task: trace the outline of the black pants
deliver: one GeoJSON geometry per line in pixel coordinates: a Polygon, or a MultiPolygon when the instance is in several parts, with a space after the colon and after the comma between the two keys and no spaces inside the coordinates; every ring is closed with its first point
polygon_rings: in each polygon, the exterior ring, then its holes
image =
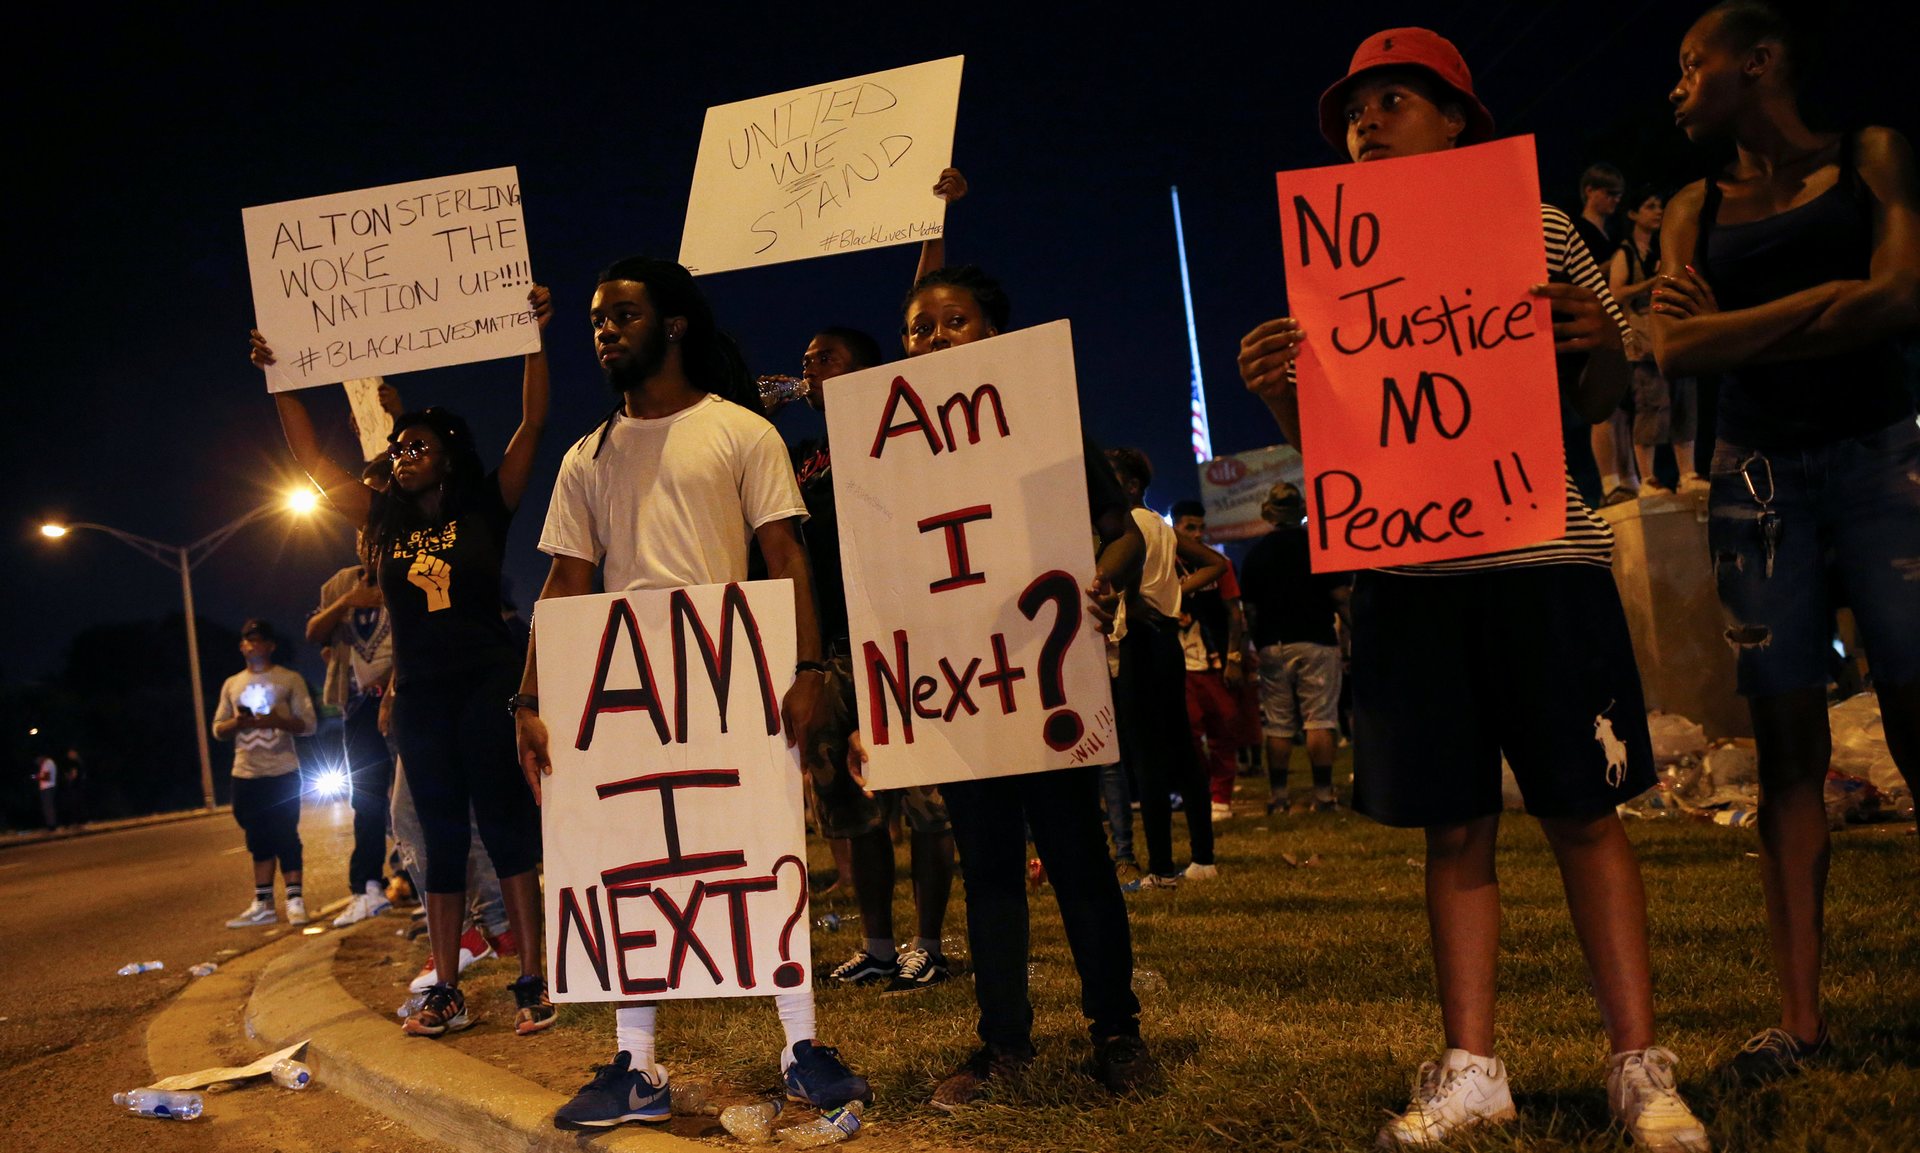
{"type": "Polygon", "coordinates": [[[383,881],[393,770],[391,750],[378,730],[379,697],[360,697],[349,706],[342,729],[344,755],[351,782],[351,804],[354,815],[354,846],[349,863],[349,891],[355,897],[365,892],[367,883],[383,881]]]}
{"type": "Polygon", "coordinates": [[[1019,1052],[1031,1052],[1033,1012],[1028,992],[1029,934],[1025,848],[1028,829],[1051,882],[1082,987],[1081,1006],[1095,1040],[1138,1033],[1139,1003],[1131,987],[1133,961],[1127,911],[1108,857],[1101,822],[1096,767],[1077,768],[941,785],[955,836],[967,902],[968,937],[980,1015],[978,1034],[985,1043],[1019,1052]]]}
{"type": "Polygon", "coordinates": [[[1122,755],[1138,791],[1149,872],[1164,876],[1177,872],[1172,855],[1170,794],[1177,791],[1183,797],[1192,861],[1205,865],[1215,862],[1209,784],[1193,748],[1193,739],[1186,705],[1185,662],[1176,625],[1171,620],[1135,620],[1130,612],[1125,635],[1120,643],[1121,699],[1116,702],[1117,712],[1131,720],[1121,745],[1122,755]]]}
{"type": "Polygon", "coordinates": [[[301,872],[303,863],[303,848],[298,833],[302,788],[301,774],[296,770],[277,776],[250,778],[234,777],[231,782],[232,813],[245,833],[246,845],[254,862],[277,859],[282,874],[301,872]]]}
{"type": "Polygon", "coordinates": [[[393,718],[402,764],[421,824],[426,860],[426,887],[429,894],[466,893],[471,822],[477,822],[484,845],[502,879],[528,872],[539,863],[539,811],[517,763],[513,722],[507,710],[507,700],[518,688],[521,669],[505,663],[426,681],[405,683],[395,701],[393,718]]]}

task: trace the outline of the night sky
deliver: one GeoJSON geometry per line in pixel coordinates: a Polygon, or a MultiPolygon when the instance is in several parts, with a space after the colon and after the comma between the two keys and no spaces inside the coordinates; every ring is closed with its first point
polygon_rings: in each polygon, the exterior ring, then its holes
{"type": "MultiPolygon", "coordinates": [[[[1119,20],[1112,5],[628,5],[586,9],[393,6],[143,10],[18,40],[9,74],[18,304],[7,312],[15,413],[1,431],[12,468],[0,520],[11,529],[2,587],[10,612],[0,677],[15,684],[56,674],[72,637],[87,626],[177,613],[178,580],[151,562],[97,533],[46,544],[34,529],[48,515],[101,522],[174,543],[197,539],[296,480],[260,375],[245,360],[252,312],[240,217],[242,207],[517,164],[535,277],[555,290],[554,405],[534,482],[515,522],[507,566],[521,607],[529,606],[547,567],[534,548],[560,455],[611,407],[584,324],[595,269],[620,255],[677,255],[699,128],[708,106],[955,54],[967,56],[954,155],[973,191],[947,214],[950,261],[982,263],[1008,286],[1017,326],[1071,317],[1086,425],[1098,441],[1144,447],[1161,471],[1149,498],[1159,508],[1198,491],[1187,441],[1188,358],[1168,189],[1180,185],[1216,453],[1253,449],[1280,439],[1264,409],[1245,395],[1233,366],[1239,336],[1284,308],[1272,172],[1336,160],[1315,130],[1315,101],[1365,34],[1396,24],[1427,23],[1460,44],[1502,132],[1537,134],[1545,199],[1570,204],[1584,163],[1611,158],[1639,180],[1674,184],[1703,170],[1666,109],[1680,35],[1699,8],[1657,1],[1617,4],[1453,2],[1304,5],[1163,5],[1151,20],[1119,20]]],[[[704,286],[756,372],[795,371],[808,336],[826,323],[866,327],[891,348],[918,250],[900,246],[705,277],[704,286]]],[[[261,614],[297,634],[323,579],[350,556],[350,529],[330,513],[311,524],[276,518],[241,532],[194,575],[201,615],[232,625],[261,614]]],[[[394,378],[411,407],[438,402],[465,412],[494,460],[517,420],[519,361],[502,360],[394,378]]],[[[1848,69],[1893,90],[1898,36],[1864,36],[1848,69]]],[[[338,387],[307,394],[341,461],[356,457],[338,387]]],[[[1913,130],[1911,98],[1866,108],[1868,118],[1913,130]]],[[[788,411],[777,421],[790,436],[812,431],[811,414],[788,411]]],[[[207,653],[210,669],[238,668],[237,654],[207,653]]]]}

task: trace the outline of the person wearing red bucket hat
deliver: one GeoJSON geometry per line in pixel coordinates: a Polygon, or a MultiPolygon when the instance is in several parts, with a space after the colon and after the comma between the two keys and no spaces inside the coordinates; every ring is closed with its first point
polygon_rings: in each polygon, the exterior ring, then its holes
{"type": "Polygon", "coordinates": [[[1425,28],[1395,28],[1378,33],[1365,40],[1354,53],[1347,75],[1329,87],[1319,99],[1319,118],[1322,134],[1336,150],[1347,150],[1346,93],[1353,83],[1365,73],[1387,68],[1418,70],[1440,85],[1457,104],[1465,123],[1455,145],[1464,146],[1490,141],[1495,135],[1493,116],[1474,94],[1471,72],[1453,42],[1425,28]]]}
{"type": "MultiPolygon", "coordinates": [[[[1640,1147],[1656,1150],[1707,1150],[1709,1137],[1675,1090],[1673,1054],[1655,1046],[1644,887],[1615,806],[1655,784],[1644,704],[1622,608],[1611,575],[1612,536],[1566,478],[1566,529],[1557,539],[1487,555],[1361,571],[1352,592],[1355,747],[1354,809],[1386,824],[1424,829],[1426,901],[1446,1051],[1422,1066],[1408,1107],[1378,1134],[1383,1147],[1431,1147],[1466,1129],[1516,1118],[1504,1064],[1492,1055],[1500,902],[1495,863],[1504,757],[1557,858],[1612,1051],[1606,1080],[1610,1109],[1640,1147]]],[[[1442,151],[1491,139],[1494,124],[1456,47],[1426,29],[1391,29],[1367,38],[1319,103],[1321,132],[1354,162],[1369,163],[1442,151]]],[[[1590,420],[1610,413],[1630,379],[1622,349],[1625,325],[1600,272],[1564,211],[1540,206],[1550,282],[1531,289],[1552,308],[1561,398],[1590,420]]],[[[1244,384],[1266,403],[1290,441],[1301,446],[1294,361],[1311,334],[1292,316],[1257,325],[1241,342],[1239,364],[1244,384]]],[[[1330,462],[1309,456],[1310,471],[1330,462]]]]}

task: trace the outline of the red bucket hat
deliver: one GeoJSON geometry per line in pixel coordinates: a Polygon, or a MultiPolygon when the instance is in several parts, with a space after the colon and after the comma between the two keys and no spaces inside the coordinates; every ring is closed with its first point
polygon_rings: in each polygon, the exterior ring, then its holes
{"type": "Polygon", "coordinates": [[[1423,69],[1461,100],[1468,122],[1458,141],[1460,145],[1482,143],[1494,137],[1494,126],[1491,114],[1474,94],[1471,74],[1461,54],[1451,41],[1426,28],[1396,28],[1379,32],[1365,40],[1354,53],[1348,74],[1325,91],[1320,99],[1319,109],[1322,134],[1338,151],[1346,148],[1346,128],[1344,120],[1345,90],[1355,78],[1365,72],[1386,66],[1408,66],[1423,69]]]}

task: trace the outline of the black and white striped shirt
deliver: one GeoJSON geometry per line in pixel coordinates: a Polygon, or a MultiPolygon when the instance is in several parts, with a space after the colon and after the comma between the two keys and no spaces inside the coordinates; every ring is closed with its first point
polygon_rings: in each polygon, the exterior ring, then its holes
{"type": "MultiPolygon", "coordinates": [[[[1561,537],[1532,545],[1477,556],[1386,567],[1384,571],[1408,575],[1440,575],[1574,563],[1611,568],[1613,534],[1609,525],[1588,507],[1568,472],[1565,484],[1565,531],[1561,537]]],[[[1607,281],[1565,211],[1543,203],[1541,213],[1548,270],[1593,291],[1622,330],[1623,340],[1630,329],[1612,296],[1607,281]]]]}

